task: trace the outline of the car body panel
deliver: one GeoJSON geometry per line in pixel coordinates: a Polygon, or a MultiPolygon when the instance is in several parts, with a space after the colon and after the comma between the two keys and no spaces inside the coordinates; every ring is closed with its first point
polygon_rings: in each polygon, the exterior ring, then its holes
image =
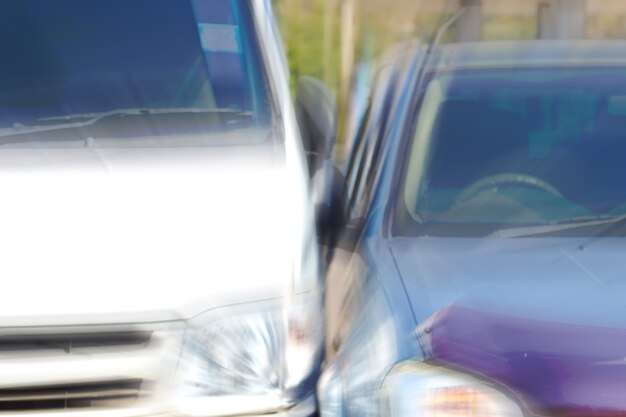
{"type": "Polygon", "coordinates": [[[0,243],[5,259],[0,268],[2,275],[11,277],[2,291],[0,312],[3,324],[37,325],[48,324],[78,324],[141,320],[188,319],[216,306],[286,296],[292,285],[292,266],[289,254],[296,245],[291,241],[297,220],[292,200],[285,192],[289,187],[284,168],[280,166],[281,157],[268,150],[231,149],[222,151],[210,148],[180,149],[82,149],[39,152],[34,159],[30,151],[0,150],[0,162],[22,160],[25,165],[36,164],[41,168],[34,170],[2,167],[0,184],[4,202],[0,222],[4,231],[0,243]]]}
{"type": "Polygon", "coordinates": [[[453,304],[537,320],[544,320],[591,326],[626,327],[626,290],[620,266],[624,261],[621,254],[626,244],[621,238],[601,239],[589,243],[583,238],[535,238],[513,239],[427,238],[419,239],[397,238],[390,243],[416,314],[416,321],[421,322],[440,309],[453,304]]]}
{"type": "Polygon", "coordinates": [[[626,328],[555,322],[549,315],[542,319],[528,319],[514,315],[516,312],[494,313],[454,305],[438,311],[421,325],[424,332],[419,335],[428,353],[427,358],[443,365],[485,378],[494,383],[499,384],[523,405],[526,410],[536,415],[587,415],[598,416],[616,413],[626,405],[623,395],[623,370],[626,363],[623,353],[626,348],[626,328]]]}

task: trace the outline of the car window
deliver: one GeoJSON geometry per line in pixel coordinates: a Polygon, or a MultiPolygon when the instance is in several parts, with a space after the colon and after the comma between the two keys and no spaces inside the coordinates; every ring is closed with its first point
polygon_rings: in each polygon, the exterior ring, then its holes
{"type": "MultiPolygon", "coordinates": [[[[29,141],[31,135],[53,125],[57,129],[68,123],[77,123],[84,130],[93,124],[121,127],[119,114],[127,115],[127,119],[150,119],[143,123],[127,123],[119,136],[141,135],[149,125],[159,124],[159,129],[147,133],[175,134],[269,123],[270,100],[248,3],[243,0],[101,0],[93,1],[71,0],[7,0],[0,3],[0,51],[4,60],[0,70],[0,145],[3,137],[11,136],[10,144],[29,141]]],[[[114,129],[90,130],[90,137],[108,136],[114,129]]]]}
{"type": "Polygon", "coordinates": [[[405,204],[415,220],[424,223],[507,225],[549,224],[579,218],[620,215],[626,212],[626,165],[622,156],[626,153],[626,69],[622,67],[561,67],[537,68],[466,69],[430,74],[417,121],[405,189],[405,204]]]}
{"type": "Polygon", "coordinates": [[[345,215],[350,219],[354,218],[354,208],[358,199],[357,195],[362,184],[362,175],[364,167],[364,156],[366,152],[367,141],[366,130],[371,115],[372,107],[372,102],[369,100],[360,125],[353,143],[353,147],[347,162],[346,169],[346,175],[345,190],[343,194],[345,215]]]}
{"type": "Polygon", "coordinates": [[[377,80],[373,83],[374,89],[357,137],[355,141],[353,160],[350,161],[349,172],[347,184],[348,208],[352,219],[361,218],[365,216],[371,200],[371,196],[384,140],[383,136],[387,127],[392,103],[397,74],[394,68],[384,67],[377,75],[377,80]]]}

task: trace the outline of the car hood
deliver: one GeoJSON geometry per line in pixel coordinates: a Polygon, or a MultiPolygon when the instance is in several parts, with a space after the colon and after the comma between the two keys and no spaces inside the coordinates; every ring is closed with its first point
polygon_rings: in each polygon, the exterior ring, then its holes
{"type": "Polygon", "coordinates": [[[270,147],[259,147],[255,152],[245,148],[142,149],[96,149],[0,150],[0,274],[3,278],[0,294],[0,326],[133,322],[186,319],[218,306],[284,296],[292,287],[293,259],[291,255],[299,246],[294,232],[302,218],[292,177],[286,173],[284,155],[270,147]]]}
{"type": "Polygon", "coordinates": [[[538,415],[598,416],[626,412],[626,380],[622,377],[626,366],[626,257],[622,256],[626,248],[626,240],[617,238],[573,239],[540,238],[532,239],[460,239],[423,238],[419,239],[399,239],[392,243],[392,250],[416,316],[421,344],[427,358],[486,377],[505,387],[532,413],[538,415]]]}

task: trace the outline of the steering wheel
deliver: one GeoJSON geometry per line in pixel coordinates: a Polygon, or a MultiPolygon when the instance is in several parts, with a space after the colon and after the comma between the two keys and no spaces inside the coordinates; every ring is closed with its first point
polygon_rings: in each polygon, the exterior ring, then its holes
{"type": "Polygon", "coordinates": [[[562,197],[562,194],[553,186],[541,179],[530,175],[519,173],[502,173],[485,177],[474,182],[464,189],[457,197],[455,204],[463,203],[470,199],[477,194],[490,188],[497,192],[498,188],[510,186],[521,186],[534,188],[548,193],[556,197],[562,197]]]}

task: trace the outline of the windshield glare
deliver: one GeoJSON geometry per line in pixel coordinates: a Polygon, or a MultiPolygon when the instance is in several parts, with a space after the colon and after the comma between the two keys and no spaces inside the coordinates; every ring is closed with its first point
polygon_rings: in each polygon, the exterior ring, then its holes
{"type": "Polygon", "coordinates": [[[483,234],[502,227],[514,227],[562,222],[574,219],[601,218],[626,213],[626,71],[626,67],[580,67],[563,65],[558,67],[464,69],[433,72],[427,76],[427,85],[420,108],[405,188],[405,206],[418,223],[484,225],[483,234]]]}
{"type": "Polygon", "coordinates": [[[0,3],[0,47],[3,63],[0,67],[0,136],[23,134],[12,138],[10,144],[28,140],[32,125],[41,129],[66,122],[86,122],[94,115],[131,109],[148,110],[143,112],[129,112],[137,119],[147,117],[151,110],[171,110],[151,113],[149,123],[126,123],[120,129],[119,118],[105,117],[89,136],[107,136],[108,126],[115,125],[121,136],[189,133],[268,123],[270,112],[267,87],[260,60],[248,3],[243,0],[117,0],[95,1],[73,0],[7,0],[0,3]],[[153,126],[156,119],[160,122],[158,131],[144,132],[147,125],[153,126]],[[189,122],[189,116],[180,109],[188,109],[200,119],[189,122]],[[221,116],[206,118],[213,110],[221,116]],[[174,115],[186,118],[182,121],[174,115]]]}

